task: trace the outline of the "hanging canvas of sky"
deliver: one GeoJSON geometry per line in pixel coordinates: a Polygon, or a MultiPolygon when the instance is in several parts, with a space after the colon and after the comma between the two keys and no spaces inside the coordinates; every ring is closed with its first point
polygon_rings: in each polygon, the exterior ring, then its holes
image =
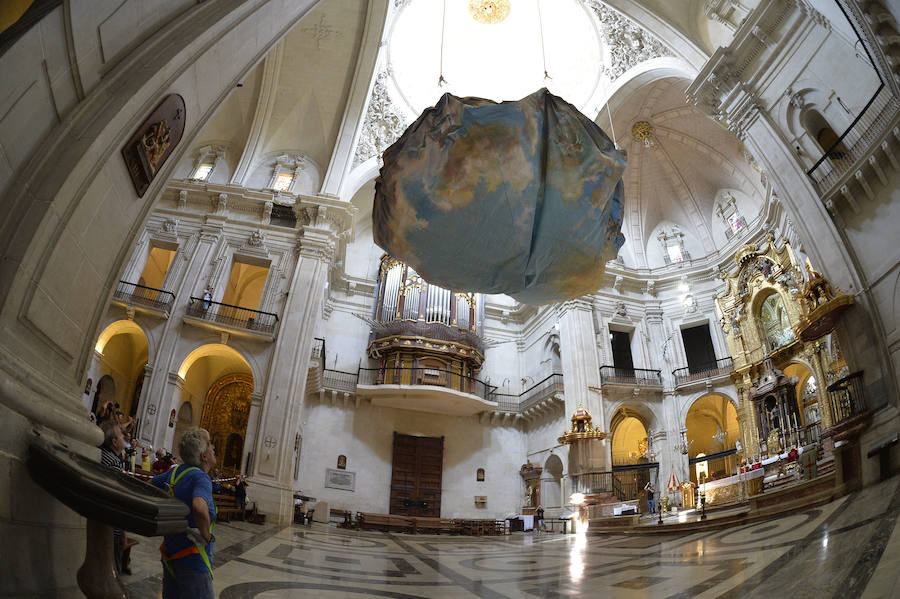
{"type": "Polygon", "coordinates": [[[373,226],[375,242],[396,258],[413,267],[427,281],[452,290],[507,294],[526,304],[539,304],[574,298],[598,290],[606,262],[615,258],[624,241],[621,228],[625,157],[595,122],[544,88],[520,100],[500,103],[478,98],[460,98],[445,93],[435,107],[427,109],[383,155],[384,164],[374,187],[373,226]]]}

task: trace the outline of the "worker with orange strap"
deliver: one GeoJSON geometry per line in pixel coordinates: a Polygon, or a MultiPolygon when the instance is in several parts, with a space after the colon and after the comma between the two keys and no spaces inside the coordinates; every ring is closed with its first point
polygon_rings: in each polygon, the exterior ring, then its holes
{"type": "Polygon", "coordinates": [[[162,599],[205,599],[214,597],[212,581],[215,509],[212,493],[212,485],[207,471],[216,464],[215,449],[207,430],[198,428],[185,432],[179,443],[179,454],[183,463],[151,479],[154,485],[187,504],[191,509],[189,517],[189,528],[183,533],[166,536],[160,548],[164,568],[162,599]]]}

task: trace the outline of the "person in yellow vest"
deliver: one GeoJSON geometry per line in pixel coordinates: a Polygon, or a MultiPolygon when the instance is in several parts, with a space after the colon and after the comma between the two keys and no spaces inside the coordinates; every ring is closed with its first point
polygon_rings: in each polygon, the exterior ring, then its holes
{"type": "Polygon", "coordinates": [[[179,442],[179,453],[183,463],[152,479],[152,484],[187,504],[191,509],[188,528],[184,533],[166,536],[160,548],[164,567],[162,599],[214,599],[212,583],[215,507],[212,495],[212,485],[208,472],[216,463],[215,449],[207,430],[198,428],[186,431],[179,442]]]}

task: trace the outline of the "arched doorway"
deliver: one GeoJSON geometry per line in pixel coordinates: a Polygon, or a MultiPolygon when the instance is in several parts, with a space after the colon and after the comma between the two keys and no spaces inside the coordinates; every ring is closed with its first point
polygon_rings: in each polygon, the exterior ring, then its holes
{"type": "Polygon", "coordinates": [[[132,415],[136,414],[144,377],[145,368],[149,357],[149,345],[143,329],[132,320],[120,320],[112,323],[101,332],[95,345],[95,356],[90,368],[90,373],[95,380],[99,379],[97,393],[91,408],[95,413],[107,400],[119,404],[119,410],[125,415],[132,415]],[[100,382],[105,381],[102,391],[100,382]]]}
{"type": "Polygon", "coordinates": [[[736,409],[727,396],[713,393],[700,397],[690,407],[685,419],[687,441],[690,447],[689,456],[691,464],[690,475],[693,482],[698,484],[696,464],[705,461],[709,479],[729,477],[736,468],[737,461],[735,456],[736,442],[741,438],[736,409]],[[698,456],[702,457],[713,456],[706,460],[697,460],[698,456]]]}
{"type": "Polygon", "coordinates": [[[611,423],[611,441],[612,462],[614,466],[631,465],[648,461],[645,455],[648,449],[647,428],[644,417],[635,411],[621,406],[614,414],[611,423]]]}
{"type": "Polygon", "coordinates": [[[561,482],[563,473],[563,464],[561,459],[555,454],[551,454],[545,462],[541,478],[542,485],[541,494],[541,501],[544,508],[558,508],[562,506],[563,502],[561,482]]]}
{"type": "Polygon", "coordinates": [[[241,373],[225,375],[213,384],[206,395],[200,426],[209,431],[211,439],[216,448],[217,466],[223,474],[229,476],[240,473],[242,455],[252,400],[253,383],[252,376],[241,373]]]}
{"type": "Polygon", "coordinates": [[[656,474],[658,467],[655,462],[651,462],[649,451],[648,428],[648,420],[645,415],[633,408],[622,406],[615,411],[610,422],[612,463],[614,474],[614,489],[619,500],[625,501],[641,498],[644,487],[656,474]]]}
{"type": "Polygon", "coordinates": [[[185,382],[173,407],[178,406],[177,426],[172,437],[173,448],[177,448],[177,443],[184,431],[193,426],[199,426],[208,430],[216,449],[218,470],[231,475],[239,473],[244,460],[254,381],[249,364],[245,358],[232,347],[222,344],[207,344],[196,349],[187,356],[179,369],[179,375],[185,382]]]}

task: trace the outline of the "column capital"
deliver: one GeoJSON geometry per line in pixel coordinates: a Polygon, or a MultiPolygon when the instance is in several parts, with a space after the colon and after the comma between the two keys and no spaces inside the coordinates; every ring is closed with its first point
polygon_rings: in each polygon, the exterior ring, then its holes
{"type": "Polygon", "coordinates": [[[591,302],[583,298],[574,298],[576,299],[567,300],[558,305],[557,310],[558,316],[561,317],[570,311],[575,311],[575,310],[592,312],[592,306],[591,302]]]}

